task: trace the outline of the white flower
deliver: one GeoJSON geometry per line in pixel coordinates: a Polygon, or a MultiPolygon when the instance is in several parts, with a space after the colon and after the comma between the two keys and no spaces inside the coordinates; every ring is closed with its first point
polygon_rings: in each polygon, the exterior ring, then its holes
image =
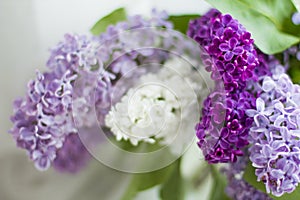
{"type": "MultiPolygon", "coordinates": [[[[153,73],[142,76],[135,87],[131,88],[113,108],[109,112],[105,118],[106,127],[109,127],[118,140],[129,140],[133,145],[137,145],[141,141],[150,143],[154,143],[159,140],[160,144],[167,145],[177,141],[182,143],[191,142],[189,137],[189,141],[184,141],[184,138],[176,139],[174,138],[190,134],[194,135],[194,127],[199,117],[200,104],[199,99],[207,91],[203,86],[203,80],[196,70],[191,67],[191,65],[179,58],[168,60],[165,64],[156,74],[153,73]]],[[[177,148],[181,151],[179,147],[177,148]]]]}

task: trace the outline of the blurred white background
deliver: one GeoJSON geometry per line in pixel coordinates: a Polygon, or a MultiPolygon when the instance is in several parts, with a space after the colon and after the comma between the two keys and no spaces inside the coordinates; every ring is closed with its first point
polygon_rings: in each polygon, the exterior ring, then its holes
{"type": "MultiPolygon", "coordinates": [[[[48,49],[58,43],[66,32],[87,33],[91,27],[98,19],[119,7],[125,7],[130,14],[149,14],[152,8],[165,9],[171,14],[195,13],[202,14],[208,9],[208,5],[201,0],[116,0],[112,1],[102,0],[0,0],[0,92],[0,120],[0,200],[36,200],[40,199],[73,200],[92,199],[115,200],[126,188],[130,176],[107,168],[94,161],[85,171],[75,175],[59,174],[51,170],[39,173],[28,159],[24,151],[16,148],[13,140],[7,132],[11,126],[9,118],[12,113],[12,102],[16,97],[24,95],[27,82],[34,77],[36,69],[45,70],[45,63],[49,54],[48,49]],[[105,172],[105,178],[101,172],[105,172]]],[[[184,168],[186,176],[201,162],[197,159],[199,151],[195,149],[190,151],[190,161],[184,168]]],[[[206,199],[208,188],[203,188],[199,192],[189,195],[189,199],[206,199]]],[[[152,190],[140,195],[137,199],[156,199],[156,191],[152,190]]],[[[209,181],[204,187],[209,187],[209,181]]]]}

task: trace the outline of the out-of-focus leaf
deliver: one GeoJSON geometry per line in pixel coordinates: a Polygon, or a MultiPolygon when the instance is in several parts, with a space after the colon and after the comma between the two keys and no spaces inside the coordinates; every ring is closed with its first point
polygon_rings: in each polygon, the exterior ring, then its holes
{"type": "Polygon", "coordinates": [[[164,182],[169,178],[172,173],[176,168],[178,160],[170,165],[162,169],[155,171],[147,173],[135,174],[132,175],[132,178],[130,183],[122,199],[123,200],[132,200],[138,192],[145,190],[160,184],[164,182]]]}
{"type": "Polygon", "coordinates": [[[263,182],[258,182],[257,180],[257,176],[255,174],[255,169],[252,165],[251,162],[249,162],[245,170],[243,177],[244,180],[257,189],[264,192],[265,193],[266,193],[265,186],[263,182]]]}
{"type": "Polygon", "coordinates": [[[190,20],[200,17],[200,15],[199,15],[193,14],[195,15],[179,15],[177,16],[173,15],[169,16],[169,20],[174,24],[174,29],[184,34],[186,34],[188,28],[189,22],[190,20]]]}
{"type": "Polygon", "coordinates": [[[117,23],[118,22],[126,20],[126,12],[124,8],[120,8],[115,10],[114,11],[100,19],[90,30],[93,35],[98,35],[106,31],[106,30],[109,25],[113,25],[117,23]]]}
{"type": "Polygon", "coordinates": [[[288,73],[290,76],[293,82],[293,83],[298,84],[300,84],[300,61],[298,61],[296,57],[291,57],[289,61],[290,68],[288,69],[288,73]]]}
{"type": "Polygon", "coordinates": [[[291,18],[293,14],[297,11],[295,7],[291,1],[289,0],[282,1],[282,0],[256,0],[254,5],[253,1],[247,0],[240,0],[242,1],[246,4],[252,9],[257,11],[262,15],[267,17],[268,18],[276,25],[277,29],[283,32],[288,33],[295,36],[300,36],[300,26],[293,24],[291,18]]]}
{"type": "Polygon", "coordinates": [[[299,27],[292,24],[291,19],[292,12],[294,12],[295,8],[289,0],[281,1],[283,0],[260,0],[256,1],[248,0],[207,0],[207,2],[218,9],[223,13],[229,13],[241,23],[252,35],[258,48],[265,53],[270,54],[274,54],[282,51],[299,42],[300,41],[299,36],[299,27]]]}
{"type": "Polygon", "coordinates": [[[162,199],[163,200],[183,200],[184,198],[184,194],[183,179],[180,172],[180,160],[178,160],[177,162],[176,160],[176,165],[173,170],[173,171],[168,180],[162,184],[162,187],[160,192],[160,196],[162,199]]]}
{"type": "Polygon", "coordinates": [[[210,200],[221,200],[219,199],[226,200],[230,200],[230,198],[226,195],[225,190],[227,184],[226,181],[226,177],[221,174],[220,173],[212,164],[211,167],[211,172],[213,179],[213,184],[212,189],[210,195],[210,200]]]}

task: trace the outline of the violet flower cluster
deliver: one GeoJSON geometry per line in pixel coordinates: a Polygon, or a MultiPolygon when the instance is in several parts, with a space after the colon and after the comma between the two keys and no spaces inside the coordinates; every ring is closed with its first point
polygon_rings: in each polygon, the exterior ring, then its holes
{"type": "Polygon", "coordinates": [[[37,169],[46,170],[52,165],[60,171],[75,172],[85,166],[90,157],[80,140],[78,133],[79,128],[82,129],[104,124],[104,117],[110,109],[111,105],[120,100],[121,96],[126,92],[140,75],[146,73],[148,69],[138,66],[147,63],[163,63],[168,57],[167,52],[150,47],[157,47],[180,54],[184,52],[192,52],[191,45],[181,35],[168,35],[168,30],[172,29],[172,24],[166,20],[169,16],[164,12],[153,11],[151,19],[145,19],[138,15],[129,17],[127,21],[108,27],[106,32],[98,36],[90,36],[71,34],[66,34],[64,40],[52,49],[47,65],[49,70],[45,73],[37,72],[37,77],[29,82],[26,97],[14,101],[14,114],[11,118],[14,125],[10,132],[16,141],[17,146],[26,150],[31,160],[33,160],[37,169]],[[95,108],[97,118],[92,115],[95,108]]]}
{"type": "Polygon", "coordinates": [[[224,172],[227,178],[227,186],[225,190],[226,194],[231,198],[235,200],[269,200],[273,199],[271,198],[265,193],[259,190],[258,190],[252,186],[243,179],[243,174],[244,170],[246,167],[249,160],[247,152],[244,152],[247,156],[239,157],[235,163],[230,163],[229,167],[223,169],[224,172]]]}
{"type": "Polygon", "coordinates": [[[200,18],[190,22],[189,26],[188,35],[200,44],[200,45],[208,54],[202,56],[206,65],[206,70],[211,72],[211,77],[216,83],[215,89],[207,98],[204,102],[202,112],[202,117],[196,127],[197,136],[199,140],[198,144],[205,156],[205,158],[209,163],[228,162],[235,162],[238,156],[243,156],[242,148],[248,145],[248,134],[253,119],[245,114],[245,110],[255,107],[255,95],[246,89],[248,83],[257,79],[255,69],[259,64],[259,60],[251,36],[240,23],[228,14],[222,14],[218,11],[213,9],[200,18]]]}
{"type": "Polygon", "coordinates": [[[280,196],[286,193],[290,193],[294,191],[300,181],[300,145],[299,141],[300,131],[300,120],[299,116],[300,112],[300,86],[293,84],[290,78],[285,72],[285,68],[279,64],[271,66],[272,75],[261,77],[260,85],[261,95],[256,101],[256,109],[250,109],[246,111],[247,115],[254,118],[254,122],[250,132],[250,141],[252,145],[249,150],[251,163],[256,169],[257,180],[265,183],[266,191],[276,196],[280,196]]]}

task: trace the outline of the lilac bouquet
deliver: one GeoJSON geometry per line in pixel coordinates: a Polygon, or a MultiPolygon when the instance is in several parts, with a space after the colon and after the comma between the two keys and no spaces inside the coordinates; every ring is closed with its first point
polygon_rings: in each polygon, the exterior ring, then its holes
{"type": "Polygon", "coordinates": [[[185,199],[188,189],[183,183],[192,187],[207,180],[207,174],[212,174],[213,184],[210,199],[299,199],[300,165],[300,96],[299,44],[299,15],[292,1],[261,1],[256,5],[252,5],[250,0],[207,0],[214,7],[202,16],[196,15],[170,16],[165,12],[154,10],[149,18],[139,15],[127,16],[124,9],[119,9],[102,19],[91,29],[92,35],[66,34],[63,40],[52,49],[47,64],[48,71],[42,72],[36,71],[36,78],[28,83],[27,92],[24,98],[16,99],[14,103],[13,126],[10,132],[19,147],[25,150],[37,169],[43,171],[52,167],[60,172],[78,173],[94,159],[109,167],[124,172],[141,173],[133,176],[131,186],[122,198],[131,200],[139,192],[159,185],[161,199],[185,199]],[[190,179],[184,177],[181,171],[186,161],[184,153],[192,146],[200,147],[199,158],[208,162],[202,166],[210,173],[196,174],[190,179]],[[198,142],[193,143],[194,136],[198,142]],[[256,26],[263,26],[259,30],[256,26]]]}

